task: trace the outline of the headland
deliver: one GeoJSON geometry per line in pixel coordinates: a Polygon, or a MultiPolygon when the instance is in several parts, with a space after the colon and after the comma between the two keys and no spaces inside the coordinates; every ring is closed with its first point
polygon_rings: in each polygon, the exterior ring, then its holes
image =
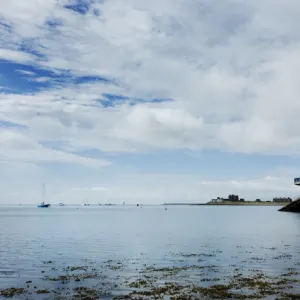
{"type": "Polygon", "coordinates": [[[270,200],[263,200],[259,199],[251,200],[246,200],[243,198],[239,198],[239,196],[237,195],[231,194],[226,198],[222,198],[218,197],[215,199],[210,200],[209,202],[201,203],[165,203],[162,205],[189,205],[198,206],[203,205],[207,206],[211,205],[216,206],[285,206],[290,203],[292,203],[292,199],[289,197],[277,197],[272,199],[272,201],[270,200]]]}
{"type": "Polygon", "coordinates": [[[172,206],[170,205],[177,206],[285,206],[287,203],[274,202],[268,201],[255,202],[255,201],[235,202],[228,201],[226,202],[210,202],[212,201],[205,203],[166,203],[162,204],[165,205],[172,206]]]}

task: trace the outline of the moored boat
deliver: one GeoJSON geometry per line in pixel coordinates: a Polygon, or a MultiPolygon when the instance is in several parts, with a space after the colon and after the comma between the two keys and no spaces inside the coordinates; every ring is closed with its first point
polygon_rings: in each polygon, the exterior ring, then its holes
{"type": "Polygon", "coordinates": [[[43,201],[36,207],[41,208],[46,208],[50,207],[50,204],[49,203],[45,203],[45,186],[43,182],[43,201]]]}
{"type": "Polygon", "coordinates": [[[50,204],[46,204],[43,202],[42,202],[36,207],[42,208],[46,208],[50,207],[50,204]]]}

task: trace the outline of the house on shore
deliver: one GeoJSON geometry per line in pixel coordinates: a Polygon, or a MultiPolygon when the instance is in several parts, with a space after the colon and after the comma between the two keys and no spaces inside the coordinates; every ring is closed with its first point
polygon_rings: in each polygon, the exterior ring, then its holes
{"type": "Polygon", "coordinates": [[[293,200],[289,197],[275,197],[277,198],[273,198],[273,202],[280,203],[291,203],[292,201],[293,200]]]}

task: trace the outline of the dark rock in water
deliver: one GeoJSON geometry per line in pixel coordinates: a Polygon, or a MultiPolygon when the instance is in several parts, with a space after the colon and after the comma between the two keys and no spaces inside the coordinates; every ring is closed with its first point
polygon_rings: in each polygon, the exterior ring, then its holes
{"type": "Polygon", "coordinates": [[[289,212],[295,212],[300,213],[300,198],[299,198],[294,201],[279,209],[278,211],[289,212]]]}
{"type": "Polygon", "coordinates": [[[43,261],[44,264],[53,264],[53,261],[49,260],[50,261],[43,261]]]}
{"type": "Polygon", "coordinates": [[[40,289],[42,290],[38,290],[37,289],[36,294],[46,294],[51,293],[49,291],[45,289],[40,289]]]}

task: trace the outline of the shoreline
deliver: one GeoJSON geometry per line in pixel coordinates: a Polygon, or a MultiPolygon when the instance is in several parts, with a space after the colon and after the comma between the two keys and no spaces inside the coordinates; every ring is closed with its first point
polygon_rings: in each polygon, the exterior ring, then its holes
{"type": "MultiPolygon", "coordinates": [[[[265,298],[288,299],[299,299],[300,295],[296,288],[300,284],[299,262],[292,267],[287,266],[278,273],[274,274],[258,266],[254,267],[258,260],[263,262],[266,258],[254,256],[248,258],[248,266],[226,264],[224,273],[224,264],[215,264],[212,259],[223,253],[219,248],[209,252],[197,253],[178,253],[177,261],[167,264],[151,264],[137,263],[134,268],[139,271],[138,276],[126,272],[130,266],[130,259],[102,261],[102,264],[87,260],[79,261],[73,265],[61,265],[51,260],[41,262],[43,275],[36,277],[24,277],[13,285],[9,284],[0,288],[0,297],[18,299],[41,299],[41,297],[49,299],[84,299],[88,300],[97,299],[139,299],[143,300],[154,299],[257,299],[265,298]],[[190,281],[191,274],[195,277],[190,281]]],[[[288,258],[289,254],[278,255],[274,247],[267,250],[273,249],[273,260],[284,260],[288,258]]],[[[236,246],[243,248],[240,244],[236,246]]]]}
{"type": "Polygon", "coordinates": [[[225,201],[223,202],[217,202],[197,203],[165,203],[162,205],[167,206],[286,206],[288,203],[267,202],[257,202],[251,201],[239,202],[235,202],[225,201]]]}

